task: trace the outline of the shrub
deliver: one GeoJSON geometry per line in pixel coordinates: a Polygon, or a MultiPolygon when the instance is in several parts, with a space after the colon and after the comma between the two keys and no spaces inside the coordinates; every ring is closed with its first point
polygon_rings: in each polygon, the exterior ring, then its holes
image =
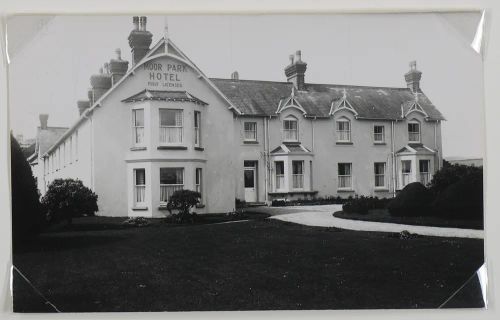
{"type": "Polygon", "coordinates": [[[195,217],[197,213],[190,213],[191,209],[199,203],[202,195],[198,192],[190,190],[179,190],[174,192],[170,198],[168,203],[167,208],[172,215],[172,210],[176,210],[178,211],[174,216],[174,220],[181,223],[186,222],[194,222],[195,217]]]}
{"type": "Polygon", "coordinates": [[[451,185],[438,195],[433,204],[433,208],[437,215],[448,218],[483,219],[483,183],[482,174],[471,173],[471,174],[465,176],[457,182],[451,185]]]}
{"type": "Polygon", "coordinates": [[[356,196],[356,197],[348,199],[342,206],[343,211],[347,213],[352,213],[365,214],[369,213],[369,210],[376,209],[381,209],[385,208],[388,200],[384,198],[380,199],[377,197],[356,196]]]}
{"type": "Polygon", "coordinates": [[[146,218],[142,217],[131,217],[126,220],[122,223],[125,225],[137,227],[142,227],[147,226],[149,225],[149,221],[146,218]]]}
{"type": "Polygon", "coordinates": [[[409,183],[403,190],[401,190],[393,200],[389,202],[388,209],[391,215],[396,216],[423,216],[432,214],[431,205],[433,199],[432,194],[426,187],[419,182],[409,183]]]}
{"type": "Polygon", "coordinates": [[[18,143],[11,134],[11,165],[12,199],[12,231],[14,240],[20,240],[30,238],[36,235],[42,228],[45,220],[43,211],[39,199],[39,194],[37,188],[36,182],[32,174],[31,168],[24,155],[18,143]]]}
{"type": "Polygon", "coordinates": [[[93,216],[98,211],[97,200],[98,196],[88,188],[78,179],[56,179],[49,185],[48,190],[42,199],[42,204],[45,208],[47,213],[47,217],[50,222],[66,221],[71,225],[73,217],[88,216],[93,216]]]}
{"type": "Polygon", "coordinates": [[[429,184],[429,188],[433,194],[437,196],[447,188],[461,180],[463,178],[478,176],[482,176],[482,167],[469,166],[456,164],[451,165],[446,161],[442,168],[435,173],[430,183],[429,184]]]}

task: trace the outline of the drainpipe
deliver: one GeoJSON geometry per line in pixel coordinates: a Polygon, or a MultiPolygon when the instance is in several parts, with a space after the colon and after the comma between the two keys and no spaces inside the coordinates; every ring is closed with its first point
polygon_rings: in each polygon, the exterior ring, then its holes
{"type": "MultiPolygon", "coordinates": [[[[269,181],[268,179],[269,186],[268,184],[269,188],[268,190],[272,190],[272,165],[270,159],[270,146],[269,127],[270,127],[269,123],[271,119],[271,116],[269,116],[269,118],[267,120],[267,132],[266,136],[267,142],[267,148],[266,152],[268,161],[267,166],[269,181]]],[[[269,202],[268,195],[268,194],[266,194],[266,198],[269,202]]]]}
{"type": "Polygon", "coordinates": [[[393,197],[397,196],[396,195],[396,165],[395,146],[394,138],[395,136],[394,132],[395,128],[394,121],[391,121],[391,145],[392,165],[392,172],[393,192],[393,197]]]}
{"type": "Polygon", "coordinates": [[[269,172],[268,167],[267,140],[267,119],[265,116],[263,119],[263,123],[264,131],[263,129],[264,135],[264,155],[265,175],[265,183],[264,188],[265,194],[265,198],[264,198],[267,205],[268,197],[268,185],[269,175],[268,177],[269,172]]]}
{"type": "MultiPolygon", "coordinates": [[[[437,127],[438,121],[436,121],[434,127],[434,143],[435,149],[437,153],[436,155],[438,164],[437,167],[438,171],[441,167],[440,155],[439,152],[440,152],[437,145],[437,127]]],[[[434,171],[436,171],[435,169],[434,171]]]]}

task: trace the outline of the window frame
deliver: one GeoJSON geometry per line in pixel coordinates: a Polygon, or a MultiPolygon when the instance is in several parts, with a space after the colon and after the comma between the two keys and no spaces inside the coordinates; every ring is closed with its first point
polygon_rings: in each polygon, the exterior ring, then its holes
{"type": "Polygon", "coordinates": [[[202,168],[195,168],[195,191],[199,192],[200,194],[200,204],[203,203],[203,173],[202,168]]]}
{"type": "Polygon", "coordinates": [[[304,188],[305,164],[303,160],[292,160],[292,189],[295,190],[304,190],[304,188]],[[296,163],[300,163],[300,168],[301,173],[295,173],[295,168],[294,164],[296,163]],[[300,186],[296,186],[295,182],[296,178],[300,178],[300,186]]]}
{"type": "Polygon", "coordinates": [[[243,136],[245,142],[257,142],[257,122],[255,121],[245,121],[243,126],[244,136],[244,138],[243,136]],[[247,138],[247,133],[249,132],[253,133],[254,138],[247,138]],[[248,125],[252,125],[254,126],[254,130],[247,130],[247,123],[248,125]]]}
{"type": "Polygon", "coordinates": [[[373,140],[374,144],[385,144],[386,140],[385,139],[385,125],[381,124],[374,124],[373,127],[373,140]],[[383,128],[381,133],[376,133],[375,131],[377,127],[383,128]],[[377,135],[381,135],[382,139],[381,140],[377,140],[376,137],[377,135]]]}
{"type": "Polygon", "coordinates": [[[340,143],[351,143],[352,141],[352,131],[351,120],[346,118],[340,118],[335,121],[336,134],[337,138],[337,140],[336,141],[340,143]],[[340,130],[339,125],[341,124],[347,124],[348,128],[348,130],[340,130]],[[347,133],[348,139],[341,139],[342,132],[343,133],[347,133]]]}
{"type": "Polygon", "coordinates": [[[283,160],[277,160],[275,161],[274,161],[275,185],[275,191],[280,191],[288,189],[286,187],[285,168],[285,161],[283,160]],[[278,172],[277,167],[278,169],[278,163],[281,163],[283,169],[281,174],[278,174],[278,172]],[[280,188],[278,188],[278,183],[279,179],[282,179],[280,183],[280,188]]]}
{"type": "Polygon", "coordinates": [[[201,111],[194,111],[194,146],[197,147],[201,147],[201,111]]]}
{"type": "Polygon", "coordinates": [[[170,187],[174,186],[174,191],[172,193],[178,190],[180,190],[184,189],[185,183],[185,168],[183,167],[160,167],[159,174],[160,197],[160,206],[166,206],[168,202],[168,198],[167,201],[162,201],[161,188],[164,187],[170,187]],[[162,169],[180,169],[182,172],[182,183],[180,184],[167,184],[161,183],[161,173],[162,169]],[[182,188],[175,188],[180,186],[182,188]]]}
{"type": "Polygon", "coordinates": [[[411,143],[420,143],[422,139],[421,138],[421,125],[420,121],[414,119],[409,121],[408,120],[407,127],[408,141],[411,143]],[[418,129],[418,131],[410,131],[410,125],[417,125],[418,129]],[[412,135],[414,135],[417,134],[418,138],[418,140],[412,140],[412,135]]]}
{"type": "Polygon", "coordinates": [[[384,190],[388,188],[387,185],[386,173],[387,171],[387,163],[385,162],[374,162],[374,185],[375,189],[384,189],[384,190]],[[377,185],[377,177],[379,177],[382,176],[383,180],[383,185],[377,185]],[[383,171],[383,173],[382,174],[378,173],[377,172],[377,165],[382,165],[383,171]]]}
{"type": "Polygon", "coordinates": [[[133,199],[133,203],[134,207],[139,207],[146,206],[146,192],[147,186],[146,173],[146,169],[144,168],[134,168],[133,171],[133,195],[134,193],[133,199]],[[138,171],[142,171],[144,174],[144,184],[138,184],[137,181],[137,175],[138,171]],[[137,191],[140,186],[144,189],[142,202],[138,201],[138,191],[137,191]]]}
{"type": "Polygon", "coordinates": [[[285,142],[298,142],[299,140],[299,125],[298,118],[295,117],[291,115],[289,115],[282,120],[282,124],[283,140],[285,142]],[[285,125],[285,123],[295,123],[295,129],[287,129],[285,125]],[[295,139],[288,139],[287,134],[287,132],[295,132],[295,139]]]}
{"type": "MultiPolygon", "coordinates": [[[[158,133],[159,144],[168,146],[169,145],[182,145],[184,142],[184,109],[160,107],[162,108],[158,108],[158,121],[159,135],[158,133]],[[179,112],[180,114],[181,123],[180,125],[168,126],[163,126],[161,122],[161,114],[162,110],[179,112]],[[180,141],[179,141],[174,142],[162,141],[162,128],[176,128],[180,129],[179,131],[180,141]]],[[[175,117],[174,121],[177,122],[177,115],[175,115],[175,117]]],[[[165,133],[165,137],[169,136],[165,133]]]]}
{"type": "Polygon", "coordinates": [[[401,189],[405,187],[407,185],[413,182],[412,176],[413,172],[412,168],[413,164],[413,160],[409,159],[402,159],[401,162],[401,189]],[[406,164],[409,163],[409,171],[404,171],[405,167],[404,163],[405,164],[406,164]],[[405,176],[408,176],[408,181],[405,185],[405,176]]]}
{"type": "Polygon", "coordinates": [[[139,108],[133,108],[132,111],[132,145],[135,147],[143,147],[146,145],[145,138],[146,129],[145,128],[145,108],[141,107],[137,107],[139,108]],[[137,124],[137,115],[136,115],[138,111],[142,111],[142,126],[138,125],[137,124]],[[139,136],[136,131],[140,128],[142,128],[142,139],[139,143],[137,138],[139,136]]]}
{"type": "Polygon", "coordinates": [[[425,186],[426,185],[430,182],[432,178],[431,167],[431,160],[429,159],[419,159],[418,165],[419,181],[420,182],[425,186]],[[421,164],[425,162],[426,164],[427,162],[427,171],[422,171],[421,168],[422,168],[421,164]],[[421,182],[424,180],[427,180],[427,183],[421,182]],[[425,173],[426,177],[423,179],[423,176],[425,173]]]}
{"type": "Polygon", "coordinates": [[[352,191],[353,189],[353,166],[351,161],[351,163],[343,162],[339,162],[337,168],[338,166],[337,173],[337,179],[338,181],[337,186],[337,190],[343,191],[341,190],[352,191]],[[341,165],[348,165],[349,170],[349,174],[347,175],[345,174],[341,175],[340,172],[341,165]],[[348,180],[350,185],[348,186],[341,186],[341,181],[343,177],[351,178],[349,179],[348,180]]]}

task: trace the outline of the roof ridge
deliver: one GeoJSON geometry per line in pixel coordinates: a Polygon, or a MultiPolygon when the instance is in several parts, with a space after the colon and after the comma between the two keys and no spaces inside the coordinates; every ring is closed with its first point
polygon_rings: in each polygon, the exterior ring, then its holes
{"type": "Polygon", "coordinates": [[[264,80],[246,79],[239,79],[221,78],[208,78],[211,80],[215,80],[232,81],[251,82],[263,82],[272,83],[287,84],[292,85],[292,83],[290,82],[282,81],[264,80]]]}

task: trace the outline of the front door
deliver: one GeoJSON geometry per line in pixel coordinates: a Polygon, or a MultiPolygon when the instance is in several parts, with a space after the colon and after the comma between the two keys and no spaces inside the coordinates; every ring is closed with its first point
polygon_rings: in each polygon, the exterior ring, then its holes
{"type": "Polygon", "coordinates": [[[256,202],[257,200],[256,183],[256,168],[254,167],[252,168],[244,168],[244,177],[245,197],[245,201],[248,202],[256,202]]]}

